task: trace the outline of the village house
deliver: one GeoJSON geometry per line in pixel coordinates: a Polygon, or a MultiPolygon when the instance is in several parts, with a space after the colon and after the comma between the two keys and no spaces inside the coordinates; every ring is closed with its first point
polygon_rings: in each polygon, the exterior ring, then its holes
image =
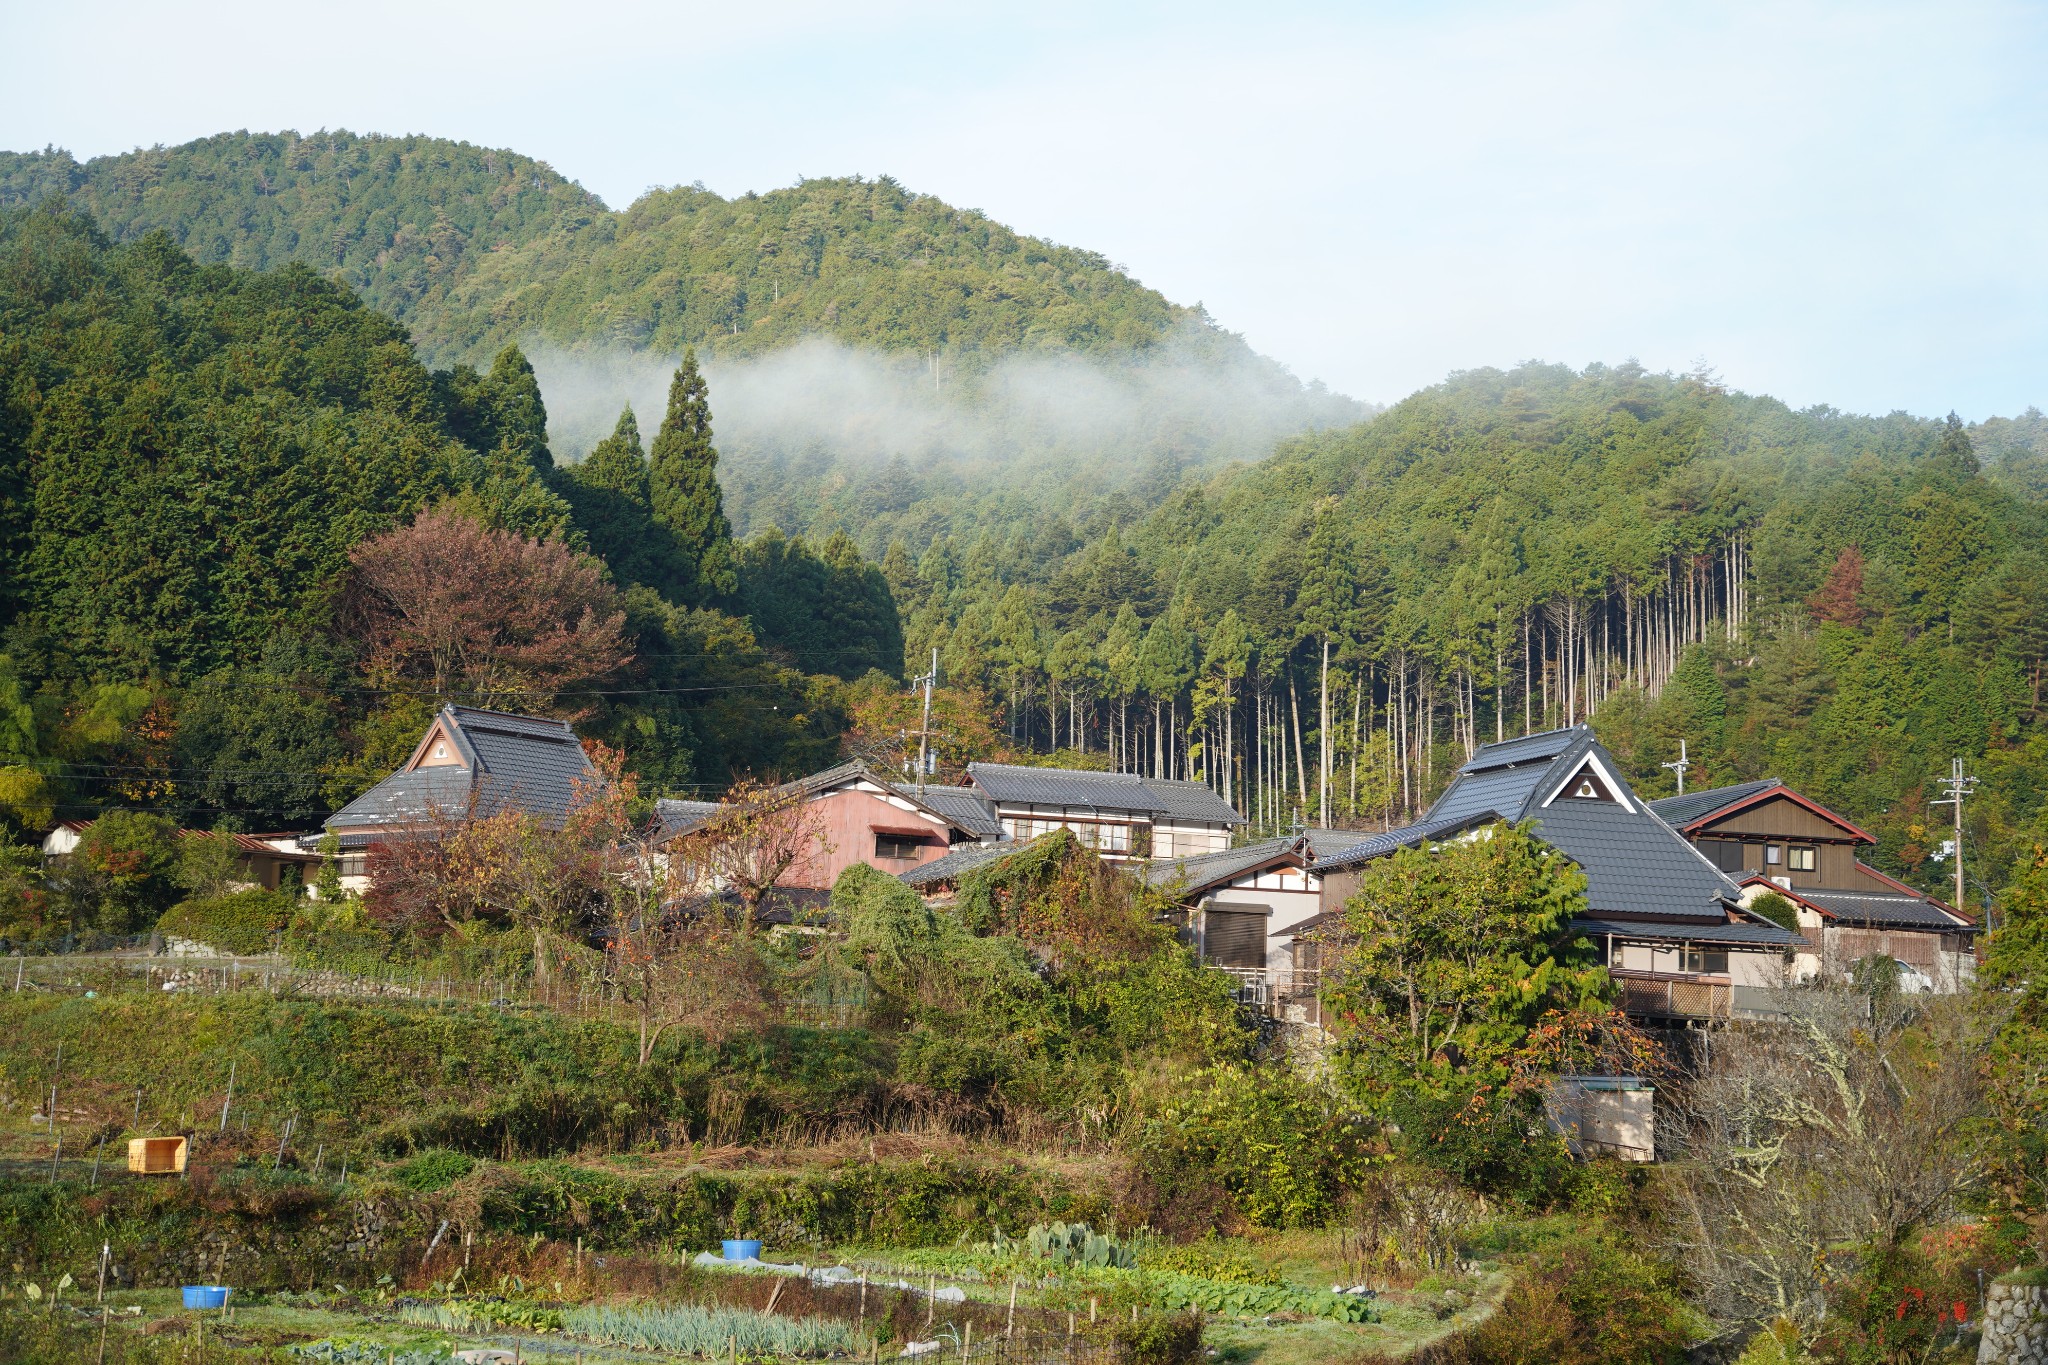
{"type": "Polygon", "coordinates": [[[1072,830],[1083,844],[1111,863],[1173,859],[1228,850],[1234,830],[1247,821],[1215,792],[1202,783],[1142,777],[1138,775],[973,762],[968,768],[970,786],[963,790],[989,807],[1006,838],[1023,842],[1060,828],[1072,830]]]}
{"type": "MultiPolygon", "coordinates": [[[[338,841],[342,889],[359,893],[369,886],[368,849],[389,839],[430,837],[450,824],[516,810],[538,817],[544,824],[559,828],[576,802],[602,780],[570,725],[563,721],[450,705],[436,714],[404,765],[327,819],[324,832],[338,841]]],[[[317,851],[325,835],[316,832],[298,837],[300,851],[317,851]]]]}
{"type": "Polygon", "coordinates": [[[1860,961],[1876,955],[1897,961],[1906,989],[1952,993],[1966,988],[1974,976],[1976,921],[1947,903],[1921,893],[1861,861],[1858,850],[1875,845],[1876,839],[1843,817],[1772,778],[1689,793],[1652,802],[1652,809],[1741,887],[1747,903],[1774,892],[1795,907],[1802,943],[1796,945],[1792,968],[1794,979],[1845,975],[1860,961]]]}
{"type": "MultiPolygon", "coordinates": [[[[792,888],[827,890],[847,868],[861,862],[898,876],[941,859],[956,847],[999,838],[1002,830],[985,804],[965,788],[898,784],[859,762],[851,762],[762,792],[758,804],[767,808],[800,803],[816,847],[808,855],[797,858],[777,884],[792,888]]],[[[720,803],[663,801],[658,804],[661,846],[674,852],[688,839],[714,833],[721,820],[735,813],[720,803]]]]}
{"type": "Polygon", "coordinates": [[[1171,892],[1187,910],[1188,939],[1205,964],[1238,977],[1241,998],[1273,1016],[1298,1023],[1318,1022],[1319,942],[1300,937],[1323,920],[1321,877],[1311,869],[1320,856],[1354,844],[1360,836],[1350,831],[1310,830],[1235,848],[1150,863],[1143,872],[1151,885],[1171,892]]]}
{"type": "Polygon", "coordinates": [[[1357,889],[1366,864],[1404,848],[1453,839],[1495,822],[1531,823],[1534,835],[1575,862],[1587,877],[1587,912],[1571,921],[1570,930],[1589,939],[1620,987],[1620,1003],[1629,1014],[1647,1022],[1668,1024],[1731,1019],[1770,1012],[1769,989],[1786,983],[1788,954],[1804,940],[1745,907],[1745,890],[1668,824],[1621,779],[1616,765],[1585,724],[1480,747],[1421,820],[1409,827],[1371,836],[1315,863],[1325,911],[1336,912],[1357,889]]]}

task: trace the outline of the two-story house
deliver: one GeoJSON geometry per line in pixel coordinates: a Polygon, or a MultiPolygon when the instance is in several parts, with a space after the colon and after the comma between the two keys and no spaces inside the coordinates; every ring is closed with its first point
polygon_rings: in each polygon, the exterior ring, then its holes
{"type": "Polygon", "coordinates": [[[1947,903],[1922,893],[1860,861],[1859,850],[1876,844],[1873,837],[1843,817],[1772,778],[1670,797],[1653,803],[1653,809],[1743,889],[1747,903],[1773,892],[1794,905],[1802,938],[1792,965],[1795,978],[1845,974],[1859,961],[1876,955],[1899,962],[1908,988],[1945,992],[1961,991],[1974,977],[1976,921],[1947,903]]]}
{"type": "Polygon", "coordinates": [[[1233,830],[1247,822],[1215,792],[1201,783],[1145,777],[1129,774],[973,762],[968,768],[970,790],[991,808],[1006,838],[1023,842],[1060,828],[1071,829],[1084,845],[1111,862],[1177,859],[1229,849],[1233,830]]]}
{"type": "Polygon", "coordinates": [[[1621,1004],[1632,1016],[1663,1022],[1725,1019],[1765,1011],[1769,1002],[1763,992],[1786,982],[1788,956],[1799,936],[1745,908],[1743,890],[1633,792],[1586,725],[1480,746],[1441,796],[1415,825],[1371,836],[1311,865],[1320,878],[1324,909],[1334,915],[1357,890],[1365,866],[1400,849],[1456,839],[1495,822],[1530,823],[1536,837],[1571,859],[1585,873],[1587,910],[1570,923],[1569,931],[1590,941],[1621,987],[1621,1004]]]}

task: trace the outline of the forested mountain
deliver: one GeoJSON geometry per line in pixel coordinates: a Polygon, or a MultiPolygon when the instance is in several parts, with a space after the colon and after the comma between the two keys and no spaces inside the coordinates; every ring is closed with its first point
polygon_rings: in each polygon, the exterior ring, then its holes
{"type": "MultiPolygon", "coordinates": [[[[639,505],[663,537],[661,554],[612,572],[582,551],[635,489],[593,501],[593,485],[553,465],[540,392],[522,354],[509,347],[486,370],[424,368],[396,324],[299,264],[264,273],[196,264],[160,232],[116,247],[80,215],[49,205],[0,212],[0,804],[24,827],[126,801],[165,805],[188,819],[303,825],[382,774],[409,748],[425,713],[442,697],[554,709],[622,745],[654,785],[722,787],[734,769],[801,768],[830,758],[840,729],[834,681],[805,673],[894,665],[901,646],[892,615],[869,641],[842,633],[835,657],[769,659],[746,622],[721,610],[737,592],[700,379],[689,365],[676,378],[683,398],[639,468],[639,505]],[[406,524],[429,507],[446,514],[424,530],[406,524]]],[[[809,580],[786,572],[753,592],[764,617],[797,633],[811,593],[887,601],[877,571],[841,553],[809,580]]]]}
{"type": "Polygon", "coordinates": [[[2043,508],[1986,479],[1961,423],[1806,411],[1727,391],[1707,376],[1652,375],[1632,366],[1469,372],[1414,396],[1368,424],[1288,443],[1268,462],[1186,487],[1140,524],[1086,537],[1055,521],[921,549],[892,544],[883,561],[905,612],[910,657],[938,644],[949,674],[1004,698],[1013,735],[1038,747],[1115,748],[1123,765],[1208,777],[1264,824],[1399,822],[1421,808],[1478,742],[1591,717],[1647,792],[1668,791],[1683,738],[1695,787],[1772,773],[1874,825],[1890,868],[1938,884],[1941,831],[1926,804],[1951,757],[1964,756],[1987,783],[1973,811],[1973,875],[1995,884],[2048,792],[2048,742],[2039,689],[2048,640],[2048,566],[2039,549],[2043,508]]]}
{"type": "Polygon", "coordinates": [[[163,229],[200,262],[269,270],[294,261],[341,282],[404,324],[429,363],[485,365],[512,342],[533,356],[547,391],[553,453],[569,463],[609,433],[627,401],[649,415],[685,347],[697,347],[719,396],[728,500],[742,535],[772,526],[820,542],[845,531],[878,548],[890,535],[964,534],[1050,509],[1119,524],[1153,508],[1187,473],[1260,458],[1283,436],[1358,420],[1368,409],[1301,382],[1190,307],[1169,302],[1096,254],[1035,239],[887,180],[821,179],[728,200],[699,187],[654,190],[620,213],[531,158],[442,139],[328,133],[235,134],[79,162],[63,151],[0,155],[0,207],[63,194],[118,241],[163,229]]]}
{"type": "MultiPolygon", "coordinates": [[[[428,138],[335,132],[230,135],[78,162],[64,151],[0,155],[0,206],[64,194],[120,241],[163,229],[200,261],[267,270],[294,261],[337,276],[408,326],[429,360],[482,362],[508,342],[611,343],[678,353],[687,344],[725,355],[755,355],[817,333],[878,347],[982,356],[1034,346],[1121,353],[1159,342],[1201,315],[1141,286],[1097,254],[1035,240],[887,180],[822,179],[729,201],[699,187],[654,190],[620,213],[547,167],[517,153],[428,138]]],[[[1216,332],[1218,346],[1242,345],[1216,332]]]]}

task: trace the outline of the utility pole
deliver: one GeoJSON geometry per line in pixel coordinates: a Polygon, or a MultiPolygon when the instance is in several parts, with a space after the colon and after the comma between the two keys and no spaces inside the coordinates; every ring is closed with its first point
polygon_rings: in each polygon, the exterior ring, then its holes
{"type": "Polygon", "coordinates": [[[1685,774],[1690,765],[1687,755],[1686,741],[1681,738],[1681,758],[1676,761],[1663,763],[1659,766],[1674,770],[1677,780],[1677,795],[1683,795],[1685,790],[1685,774]]]}
{"type": "Polygon", "coordinates": [[[1943,798],[1930,802],[1931,805],[1951,804],[1954,808],[1953,840],[1951,848],[1955,872],[1955,905],[1960,911],[1965,903],[1963,849],[1963,801],[1973,793],[1980,779],[1965,774],[1963,758],[1952,759],[1950,774],[1939,782],[1945,794],[1943,798]]]}
{"type": "Polygon", "coordinates": [[[913,680],[915,685],[921,685],[923,693],[921,726],[919,732],[919,749],[917,781],[920,790],[926,785],[929,769],[930,714],[933,690],[938,672],[938,649],[934,647],[931,653],[931,664],[928,672],[913,680]]]}

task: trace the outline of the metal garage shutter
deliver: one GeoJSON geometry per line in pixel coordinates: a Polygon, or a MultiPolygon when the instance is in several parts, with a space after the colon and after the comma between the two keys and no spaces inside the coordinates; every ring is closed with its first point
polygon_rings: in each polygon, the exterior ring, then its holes
{"type": "Polygon", "coordinates": [[[1206,960],[1213,965],[1241,969],[1263,969],[1266,965],[1266,941],[1269,912],[1263,909],[1226,909],[1211,907],[1204,912],[1204,947],[1206,960]]]}

